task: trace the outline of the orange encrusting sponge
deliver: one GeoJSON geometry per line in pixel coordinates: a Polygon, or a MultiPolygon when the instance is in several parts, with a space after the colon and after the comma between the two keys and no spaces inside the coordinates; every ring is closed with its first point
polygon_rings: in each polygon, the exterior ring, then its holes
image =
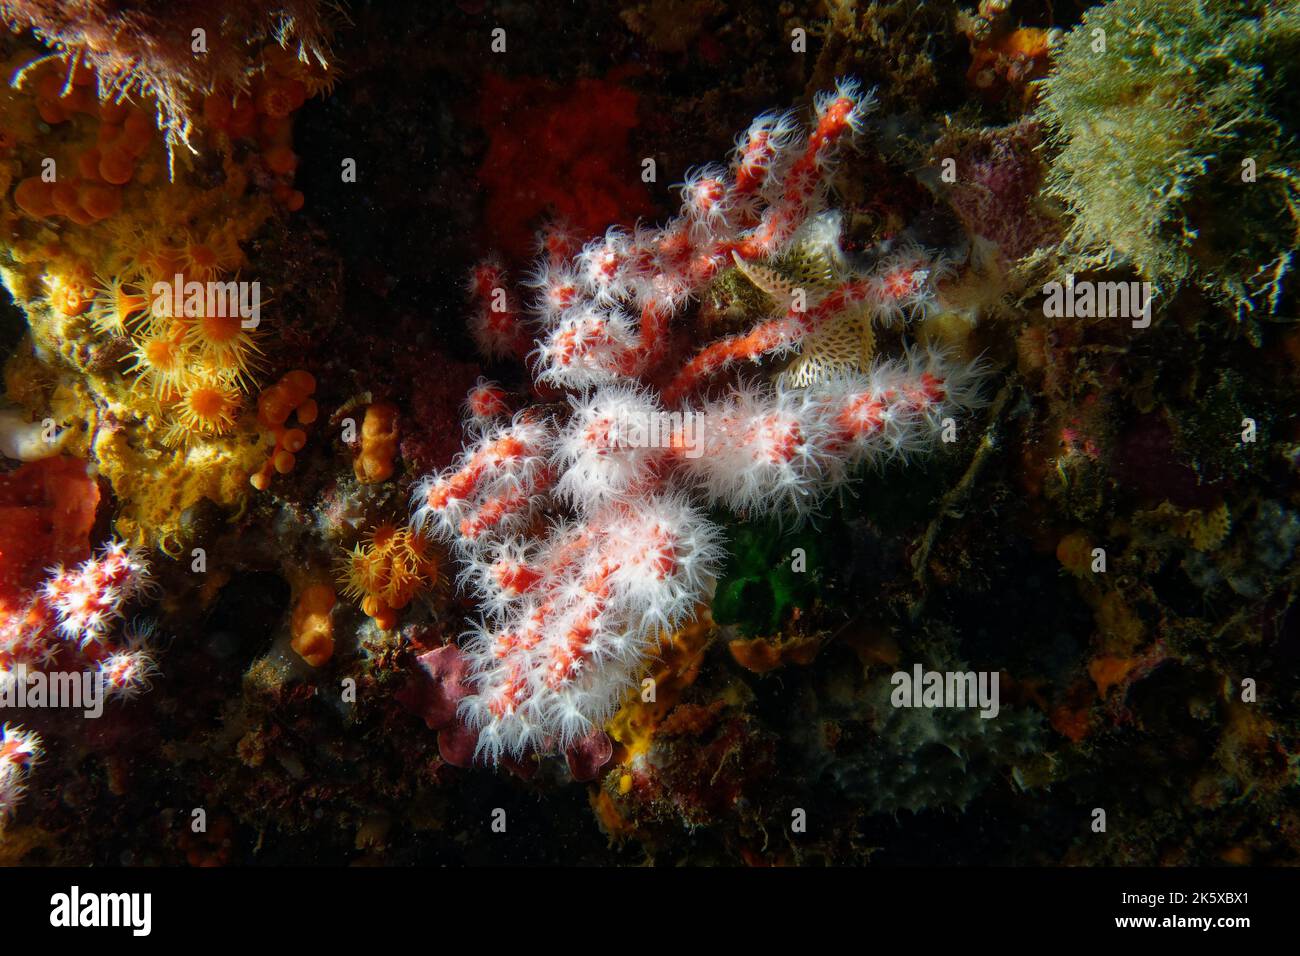
{"type": "Polygon", "coordinates": [[[389,403],[377,402],[368,406],[363,421],[360,438],[361,450],[354,462],[354,470],[357,480],[366,484],[382,482],[392,476],[394,469],[393,460],[397,451],[398,443],[397,408],[389,403]]]}
{"type": "Polygon", "coordinates": [[[334,645],[331,612],[336,602],[335,588],[328,584],[313,584],[303,588],[293,608],[290,625],[291,635],[290,646],[304,661],[313,667],[321,667],[333,657],[334,645]]]}
{"type": "Polygon", "coordinates": [[[250,483],[259,491],[266,489],[275,473],[286,474],[294,469],[296,456],[306,444],[306,433],[300,428],[286,427],[290,414],[296,414],[298,424],[305,426],[314,422],[318,413],[317,403],[309,397],[316,389],[315,377],[303,370],[293,370],[258,395],[257,416],[259,424],[271,433],[274,441],[273,450],[262,468],[250,476],[250,483]]]}

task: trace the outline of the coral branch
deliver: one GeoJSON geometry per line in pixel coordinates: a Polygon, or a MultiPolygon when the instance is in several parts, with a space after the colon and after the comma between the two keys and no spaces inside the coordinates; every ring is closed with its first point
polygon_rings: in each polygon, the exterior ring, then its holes
{"type": "MultiPolygon", "coordinates": [[[[687,174],[679,215],[660,228],[612,229],[573,252],[543,239],[541,260],[528,280],[538,332],[531,358],[537,386],[570,390],[568,413],[558,418],[527,407],[505,426],[500,389],[480,382],[467,401],[472,442],[449,468],[418,483],[414,493],[414,524],[451,543],[463,564],[459,583],[478,600],[483,619],[465,638],[456,658],[454,696],[464,730],[439,730],[449,763],[464,764],[471,754],[495,762],[558,748],[583,775],[608,747],[601,730],[664,634],[684,625],[709,594],[722,556],[720,532],[701,508],[721,505],[744,515],[808,516],[862,464],[878,464],[921,450],[934,440],[943,421],[974,404],[978,369],[926,350],[817,378],[803,388],[780,382],[731,382],[724,395],[701,403],[691,395],[737,363],[763,363],[797,351],[809,338],[838,321],[904,321],[929,311],[945,263],[912,245],[880,249],[870,269],[850,267],[840,246],[840,219],[824,208],[837,154],[861,132],[870,98],[849,81],[817,99],[815,128],[804,138],[791,115],[761,115],[739,140],[729,168],[706,166],[687,174]],[[730,268],[771,303],[751,329],[705,344],[687,358],[672,327],[709,284],[730,268]],[[793,254],[825,263],[824,277],[803,287],[782,272],[782,257],[793,254]]],[[[491,260],[475,269],[469,288],[479,311],[471,329],[486,353],[518,352],[511,339],[528,325],[503,288],[503,268],[491,260]],[[489,296],[501,304],[496,320],[482,318],[489,296]]]]}

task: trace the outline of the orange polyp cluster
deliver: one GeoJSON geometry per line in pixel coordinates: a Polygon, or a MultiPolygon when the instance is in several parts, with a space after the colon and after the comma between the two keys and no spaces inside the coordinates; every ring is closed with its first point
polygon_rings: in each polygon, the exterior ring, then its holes
{"type": "Polygon", "coordinates": [[[382,630],[391,630],[396,625],[397,611],[407,606],[412,599],[432,585],[438,573],[438,561],[427,552],[430,546],[426,537],[406,528],[385,524],[375,529],[362,544],[347,553],[339,568],[339,579],[347,596],[360,602],[362,611],[374,620],[382,630]]]}
{"type": "Polygon", "coordinates": [[[1026,107],[1033,103],[1037,95],[1037,81],[1050,72],[1052,55],[1051,30],[1034,27],[1011,28],[1010,22],[990,23],[1006,12],[1005,8],[996,12],[981,11],[978,17],[970,19],[970,26],[979,28],[966,30],[970,45],[971,62],[966,75],[967,82],[981,96],[991,101],[1011,98],[1026,107]]]}
{"type": "Polygon", "coordinates": [[[316,387],[315,377],[303,370],[295,370],[288,373],[258,396],[258,424],[271,433],[274,443],[272,451],[262,468],[250,476],[250,483],[259,491],[266,489],[275,473],[286,474],[294,469],[297,454],[306,444],[306,433],[300,428],[289,428],[286,424],[291,414],[295,414],[299,425],[308,425],[315,421],[318,411],[316,402],[310,398],[316,387]]]}
{"type": "Polygon", "coordinates": [[[63,217],[79,225],[88,225],[114,216],[122,208],[122,187],[135,178],[139,162],[154,143],[154,123],[144,111],[127,103],[100,102],[94,92],[95,74],[81,64],[74,71],[70,85],[55,63],[39,71],[36,83],[37,110],[43,121],[54,126],[73,120],[78,115],[88,115],[96,123],[95,144],[77,155],[71,169],[55,164],[52,182],[42,175],[29,176],[19,183],[13,196],[18,207],[34,218],[63,217]]]}
{"type": "MultiPolygon", "coordinates": [[[[184,500],[203,493],[225,508],[243,495],[245,476],[256,489],[294,468],[317,412],[307,373],[286,376],[259,405],[257,398],[271,368],[263,307],[268,300],[255,278],[246,250],[270,219],[303,203],[294,187],[293,116],[324,82],[292,55],[259,57],[255,49],[227,95],[208,98],[220,121],[206,124],[201,116],[182,115],[198,160],[170,165],[162,140],[179,132],[165,122],[168,104],[148,88],[130,87],[131,101],[99,102],[98,91],[125,90],[112,66],[86,68],[71,49],[20,68],[0,122],[0,155],[11,177],[5,280],[30,318],[37,359],[58,356],[69,365],[78,387],[60,399],[71,416],[93,407],[114,426],[68,440],[89,443],[105,464],[105,476],[122,495],[119,523],[138,539],[161,540],[180,522],[181,507],[164,515],[165,501],[134,474],[147,457],[184,481],[184,500]],[[270,434],[259,444],[257,417],[270,434]]],[[[211,81],[185,90],[189,105],[199,104],[211,81]]]]}
{"type": "Polygon", "coordinates": [[[359,482],[368,484],[381,482],[391,477],[394,470],[394,459],[398,445],[397,407],[385,402],[377,402],[368,406],[363,421],[360,438],[361,450],[354,462],[354,472],[359,482]]]}
{"type": "Polygon", "coordinates": [[[66,121],[76,113],[93,111],[98,105],[98,100],[91,87],[96,83],[95,72],[81,62],[76,65],[70,78],[64,75],[57,62],[52,62],[40,71],[36,84],[37,109],[43,121],[53,126],[66,121]]]}
{"type": "Polygon", "coordinates": [[[258,113],[266,118],[262,124],[265,130],[269,121],[285,119],[302,106],[309,94],[306,84],[292,76],[283,75],[280,70],[291,69],[298,63],[295,59],[291,65],[281,60],[277,67],[273,66],[270,75],[264,75],[254,94],[254,100],[258,113]]]}
{"type": "MultiPolygon", "coordinates": [[[[158,403],[157,408],[171,419],[163,440],[173,446],[230,433],[244,404],[243,390],[251,385],[262,364],[253,331],[244,328],[240,315],[208,314],[206,305],[195,313],[186,302],[179,311],[168,296],[150,297],[115,278],[101,284],[95,307],[88,321],[101,333],[127,336],[131,346],[124,373],[135,376],[134,387],[151,395],[158,403]]],[[[137,254],[128,274],[139,275],[139,286],[148,288],[154,276],[168,280],[187,279],[175,264],[176,250],[166,245],[151,244],[137,254]],[[160,275],[156,270],[176,268],[171,276],[160,275]]]]}
{"type": "Polygon", "coordinates": [[[70,270],[45,277],[49,300],[53,308],[65,316],[78,316],[90,310],[95,297],[96,288],[89,267],[83,262],[77,262],[70,270]]]}
{"type": "Polygon", "coordinates": [[[302,107],[307,98],[326,88],[327,81],[312,68],[278,46],[268,46],[263,52],[266,68],[248,91],[235,93],[229,89],[218,89],[205,98],[204,116],[213,129],[232,139],[252,140],[257,143],[262,165],[278,179],[272,188],[272,195],[278,203],[290,211],[297,211],[305,203],[302,192],[293,188],[292,181],[299,159],[292,149],[293,114],[302,107]]]}

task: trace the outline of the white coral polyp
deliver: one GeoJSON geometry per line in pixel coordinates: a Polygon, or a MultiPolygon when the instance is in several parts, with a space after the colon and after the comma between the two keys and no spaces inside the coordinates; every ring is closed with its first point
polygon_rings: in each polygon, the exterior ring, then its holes
{"type": "Polygon", "coordinates": [[[538,381],[559,387],[585,390],[598,385],[621,381],[626,371],[624,357],[636,342],[636,333],[628,316],[619,307],[586,303],[565,313],[539,343],[533,354],[538,370],[538,381]]]}
{"type": "Polygon", "coordinates": [[[463,579],[492,611],[488,620],[467,634],[462,646],[479,691],[462,702],[462,717],[479,731],[478,752],[492,760],[554,745],[567,746],[606,720],[661,632],[680,626],[712,583],[721,556],[717,529],[683,498],[657,496],[608,506],[581,523],[558,525],[542,549],[525,554],[497,544],[463,579]],[[497,572],[504,562],[526,570],[527,589],[502,589],[497,572]]]}
{"type": "Polygon", "coordinates": [[[623,498],[652,479],[656,463],[662,459],[667,449],[662,410],[656,401],[644,390],[629,386],[611,386],[597,389],[587,395],[570,399],[573,409],[566,426],[560,431],[555,444],[555,466],[560,475],[556,487],[557,492],[577,507],[590,510],[623,498]]]}
{"type": "Polygon", "coordinates": [[[461,543],[477,539],[489,532],[507,531],[527,522],[549,482],[549,461],[554,434],[549,421],[523,409],[508,425],[489,430],[476,442],[460,454],[446,470],[418,481],[412,490],[414,527],[425,528],[444,540],[461,543]]]}

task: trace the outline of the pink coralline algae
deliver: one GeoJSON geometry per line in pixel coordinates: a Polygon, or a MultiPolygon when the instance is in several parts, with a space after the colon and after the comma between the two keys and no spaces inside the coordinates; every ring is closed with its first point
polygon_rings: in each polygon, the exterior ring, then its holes
{"type": "Polygon", "coordinates": [[[781,378],[720,380],[724,372],[795,354],[810,337],[850,314],[889,324],[931,312],[943,262],[916,247],[881,249],[872,269],[851,266],[841,244],[839,215],[827,205],[828,184],[841,151],[861,135],[872,98],[847,81],[835,89],[816,98],[814,127],[805,133],[792,114],[763,114],[740,137],[729,167],[706,166],[687,175],[680,214],[659,228],[614,229],[581,247],[561,229],[543,235],[528,309],[506,288],[501,264],[482,265],[471,278],[475,339],[492,355],[529,355],[539,398],[568,397],[564,415],[543,404],[520,408],[512,417],[484,415],[483,384],[472,398],[468,446],[449,467],[422,480],[414,491],[414,523],[453,546],[461,562],[460,586],[480,604],[481,622],[436,667],[456,682],[456,757],[497,761],[560,750],[578,775],[590,777],[607,758],[602,728],[638,677],[661,636],[687,623],[710,593],[724,553],[721,530],[706,517],[706,507],[724,507],[739,514],[807,517],[862,464],[880,464],[932,445],[947,420],[975,404],[980,369],[920,349],[861,371],[829,371],[800,386],[781,378]],[[712,280],[734,265],[770,295],[776,310],[747,331],[701,345],[681,321],[712,280]],[[770,266],[797,245],[817,245],[835,266],[833,283],[814,290],[797,289],[770,266]]]}
{"type": "Polygon", "coordinates": [[[1012,264],[1041,247],[1049,246],[1060,239],[1061,225],[1059,220],[1037,195],[1047,169],[1040,152],[1043,136],[1039,124],[1031,120],[1023,120],[1015,124],[977,132],[963,131],[952,133],[935,147],[936,156],[952,155],[956,161],[956,179],[963,186],[946,188],[945,196],[969,233],[991,243],[1004,264],[1012,264]]]}

